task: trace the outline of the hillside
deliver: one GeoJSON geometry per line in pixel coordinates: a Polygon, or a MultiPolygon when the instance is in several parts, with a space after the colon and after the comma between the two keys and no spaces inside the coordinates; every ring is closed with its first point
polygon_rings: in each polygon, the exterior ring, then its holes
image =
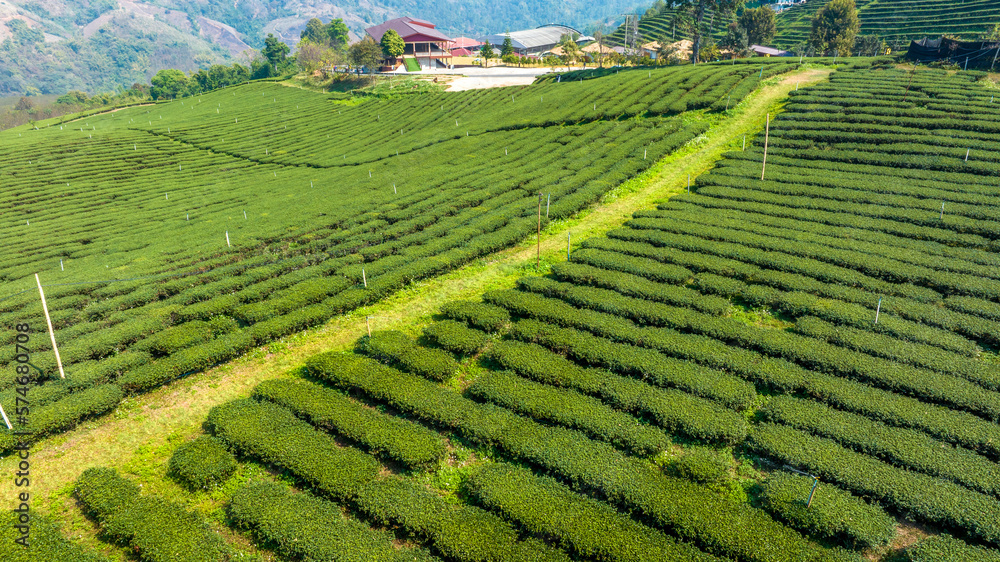
{"type": "MultiPolygon", "coordinates": [[[[905,49],[911,40],[926,36],[934,38],[946,35],[974,40],[1000,23],[1000,3],[988,0],[857,0],[858,14],[861,24],[861,34],[872,34],[877,35],[896,47],[905,49]]],[[[775,45],[782,48],[790,48],[808,40],[811,29],[811,19],[825,3],[821,0],[811,0],[779,14],[777,22],[778,32],[774,41],[775,45]]]]}
{"type": "MultiPolygon", "coordinates": [[[[192,560],[355,559],[397,561],[881,561],[1000,560],[1000,201],[995,186],[1000,113],[982,73],[898,70],[890,59],[855,61],[834,71],[813,69],[780,79],[797,65],[775,60],[650,70],[574,72],[524,88],[351,101],[261,82],[189,99],[0,134],[10,193],[0,232],[19,245],[4,259],[5,287],[28,292],[0,295],[5,373],[36,363],[49,374],[29,392],[31,449],[46,517],[34,523],[44,560],[192,560]],[[592,213],[627,217],[594,225],[581,210],[613,188],[617,196],[670,176],[672,197],[648,208],[637,203],[592,213]],[[56,378],[42,332],[33,271],[41,271],[68,370],[66,382],[56,378]],[[495,251],[517,245],[540,226],[561,236],[546,240],[543,267],[535,268],[533,243],[507,264],[495,251]],[[710,146],[722,157],[684,189],[683,168],[710,146]],[[203,375],[172,380],[232,359],[234,351],[252,355],[203,375]],[[562,229],[586,226],[597,236],[564,238],[562,229]],[[142,447],[109,456],[131,438],[142,447]]],[[[4,524],[0,555],[22,562],[11,541],[15,527],[4,524]]],[[[0,404],[12,403],[23,383],[6,378],[0,404]]],[[[13,435],[0,431],[0,445],[10,450],[13,435]]]]}
{"type": "Polygon", "coordinates": [[[557,22],[580,27],[614,16],[631,7],[630,0],[602,2],[531,0],[525,4],[497,4],[486,7],[456,2],[420,3],[407,0],[333,1],[197,0],[92,0],[70,1],[0,0],[0,27],[0,96],[30,93],[61,94],[74,89],[94,94],[130,87],[134,82],[145,83],[161,68],[177,68],[187,71],[205,68],[214,63],[247,62],[245,50],[262,47],[265,34],[272,33],[293,46],[309,18],[319,16],[325,23],[336,16],[345,20],[355,39],[363,36],[364,28],[404,14],[433,21],[447,34],[476,36],[557,22]]]}
{"type": "MultiPolygon", "coordinates": [[[[750,94],[762,78],[792,69],[793,65],[779,61],[763,72],[748,65],[572,75],[567,81],[549,80],[530,87],[403,96],[400,100],[344,100],[283,85],[254,83],[177,101],[136,107],[35,129],[22,127],[3,132],[5,201],[0,232],[22,241],[4,255],[0,301],[3,342],[18,337],[11,327],[29,319],[40,330],[33,274],[40,273],[49,285],[49,305],[68,380],[54,379],[55,359],[46,340],[36,339],[34,364],[46,372],[35,411],[44,420],[29,428],[36,439],[74,425],[79,419],[115,408],[124,395],[140,394],[182,376],[234,358],[251,349],[390,296],[418,280],[438,275],[521,241],[537,228],[537,192],[546,192],[544,224],[566,219],[704,132],[704,123],[677,117],[690,111],[720,111],[750,94]]],[[[0,377],[0,404],[14,395],[13,347],[1,349],[0,365],[12,368],[0,377]]],[[[10,450],[14,436],[0,429],[0,448],[10,450]]]]}
{"type": "MultiPolygon", "coordinates": [[[[856,0],[862,35],[877,35],[896,51],[907,48],[910,40],[926,36],[934,38],[946,35],[974,40],[1000,23],[1000,5],[990,0],[856,0]]],[[[812,17],[828,0],[809,0],[777,14],[777,33],[772,44],[780,48],[792,50],[802,46],[810,38],[812,17]]],[[[658,41],[663,38],[672,41],[691,38],[686,22],[691,18],[683,12],[666,4],[660,11],[640,17],[638,28],[640,42],[658,41]]],[[[724,35],[731,18],[714,18],[710,12],[707,20],[712,30],[712,38],[718,42],[724,35]]],[[[624,26],[620,26],[608,36],[607,43],[622,46],[625,34],[624,26]]]]}

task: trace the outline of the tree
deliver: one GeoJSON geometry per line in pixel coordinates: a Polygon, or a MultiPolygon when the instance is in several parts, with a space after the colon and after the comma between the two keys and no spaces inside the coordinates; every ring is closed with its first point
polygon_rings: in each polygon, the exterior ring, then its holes
{"type": "Polygon", "coordinates": [[[812,22],[812,31],[809,42],[819,51],[825,53],[834,51],[843,56],[849,55],[860,27],[856,6],[854,0],[832,0],[818,11],[812,22]]]}
{"type": "Polygon", "coordinates": [[[187,78],[183,71],[175,69],[162,69],[153,76],[151,80],[152,87],[151,92],[153,99],[172,99],[180,95],[186,90],[187,84],[187,78]]]}
{"type": "Polygon", "coordinates": [[[741,26],[735,22],[729,25],[727,34],[721,43],[722,47],[732,52],[734,57],[741,58],[748,56],[750,52],[749,47],[750,44],[746,30],[741,26]]]}
{"type": "Polygon", "coordinates": [[[500,53],[501,58],[509,57],[509,56],[514,54],[514,50],[510,36],[509,32],[507,32],[501,48],[500,53]]]}
{"type": "Polygon", "coordinates": [[[773,9],[769,5],[765,5],[756,9],[748,9],[743,11],[738,20],[738,25],[744,29],[750,45],[766,45],[774,38],[776,31],[776,15],[773,9]]]}
{"type": "Polygon", "coordinates": [[[349,32],[348,28],[342,19],[337,18],[331,20],[326,29],[329,43],[331,47],[336,50],[342,50],[349,44],[349,32]]]}
{"type": "Polygon", "coordinates": [[[301,69],[309,73],[316,71],[323,64],[324,53],[329,50],[320,45],[306,40],[304,40],[299,43],[295,57],[297,63],[301,69]]]}
{"type": "Polygon", "coordinates": [[[272,34],[269,33],[265,39],[265,45],[261,52],[262,56],[266,59],[271,66],[276,75],[280,67],[284,65],[288,54],[290,50],[289,46],[281,41],[272,34]]]}
{"type": "Polygon", "coordinates": [[[380,46],[370,36],[366,36],[364,39],[350,46],[348,50],[348,57],[352,64],[361,67],[366,67],[370,71],[378,66],[383,59],[383,54],[380,46]]]}
{"type": "Polygon", "coordinates": [[[487,39],[483,44],[480,49],[480,56],[484,59],[486,68],[488,64],[489,59],[495,56],[492,46],[487,39]]]}
{"type": "Polygon", "coordinates": [[[405,43],[401,36],[394,30],[390,29],[383,34],[380,42],[380,46],[382,53],[386,59],[395,59],[402,55],[405,51],[405,43]]]}
{"type": "Polygon", "coordinates": [[[311,18],[307,23],[300,35],[300,40],[305,40],[315,44],[323,45],[329,41],[329,36],[325,27],[320,19],[316,18],[311,18]]]}
{"type": "Polygon", "coordinates": [[[58,98],[55,102],[57,104],[79,104],[81,105],[86,103],[88,99],[88,95],[84,92],[77,90],[72,90],[58,98]]]}
{"type": "Polygon", "coordinates": [[[572,62],[581,59],[582,53],[575,40],[579,36],[575,34],[563,34],[560,39],[559,44],[564,54],[561,58],[567,66],[572,62]]]}
{"type": "Polygon", "coordinates": [[[880,54],[884,54],[887,48],[886,43],[875,33],[870,35],[857,35],[855,42],[855,46],[858,51],[860,56],[876,56],[880,54]]]}
{"type": "Polygon", "coordinates": [[[35,108],[35,104],[30,98],[26,96],[19,97],[19,99],[14,108],[17,111],[22,111],[29,112],[35,108]]]}
{"type": "Polygon", "coordinates": [[[699,62],[699,57],[704,37],[711,34],[711,24],[714,20],[714,13],[731,13],[743,5],[747,0],[680,0],[680,8],[692,13],[693,17],[688,23],[693,42],[691,55],[693,64],[699,62]],[[710,12],[713,18],[706,24],[705,18],[710,12]]]}

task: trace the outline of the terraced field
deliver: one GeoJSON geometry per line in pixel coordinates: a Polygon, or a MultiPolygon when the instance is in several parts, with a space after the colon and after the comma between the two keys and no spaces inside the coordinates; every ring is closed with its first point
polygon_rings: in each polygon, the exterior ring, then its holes
{"type": "MultiPolygon", "coordinates": [[[[456,560],[855,560],[900,556],[908,560],[995,560],[1000,558],[1000,378],[996,350],[1000,324],[998,195],[995,184],[1000,162],[988,149],[1000,113],[975,75],[858,69],[836,72],[828,83],[799,90],[771,128],[763,181],[761,144],[729,155],[685,193],[600,238],[589,239],[545,277],[524,277],[515,289],[486,292],[481,302],[453,301],[417,340],[395,331],[361,337],[354,353],[320,353],[287,377],[259,385],[251,397],[216,407],[206,421],[211,434],[241,458],[271,464],[314,493],[316,506],[343,506],[361,523],[392,530],[409,542],[391,556],[456,560]],[[459,481],[426,487],[428,469],[459,481]],[[813,476],[820,482],[809,507],[813,476]]],[[[300,535],[286,529],[308,523],[308,514],[278,521],[261,506],[246,509],[235,498],[231,512],[281,554],[296,556],[300,535]]]]}
{"type": "MultiPolygon", "coordinates": [[[[569,75],[529,87],[351,101],[270,83],[256,83],[170,103],[128,109],[71,122],[5,132],[0,147],[5,163],[0,234],[15,242],[5,247],[0,298],[0,403],[11,413],[25,384],[33,382],[30,419],[13,424],[37,439],[114,408],[123,398],[237,357],[246,351],[390,295],[416,280],[439,274],[523,240],[538,227],[539,192],[544,192],[544,224],[569,217],[705,131],[704,121],[682,117],[688,111],[717,111],[744,98],[761,80],[794,67],[775,63],[762,72],[756,65],[569,75]],[[34,272],[40,272],[67,376],[59,378],[35,285],[34,272]],[[29,355],[16,346],[28,338],[29,355]]],[[[0,431],[0,450],[9,451],[17,441],[7,429],[0,431]]]]}
{"type": "MultiPolygon", "coordinates": [[[[1000,23],[1000,5],[990,0],[857,0],[858,15],[861,23],[860,34],[875,34],[890,43],[897,42],[903,50],[911,40],[927,37],[935,38],[945,35],[974,40],[1000,23]]],[[[777,26],[778,32],[774,41],[775,45],[786,49],[807,41],[811,32],[811,21],[817,11],[826,3],[821,0],[810,0],[804,4],[794,6],[778,15],[777,26]]]]}

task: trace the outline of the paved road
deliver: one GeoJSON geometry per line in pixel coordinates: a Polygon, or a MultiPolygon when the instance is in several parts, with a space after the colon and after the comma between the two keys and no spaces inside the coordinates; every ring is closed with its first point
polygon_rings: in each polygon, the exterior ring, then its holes
{"type": "Polygon", "coordinates": [[[496,87],[531,84],[537,76],[551,72],[551,68],[533,68],[499,67],[484,68],[474,67],[463,67],[450,70],[444,69],[431,71],[409,72],[395,72],[391,74],[400,75],[412,75],[417,74],[429,76],[440,76],[445,80],[450,81],[448,91],[456,91],[496,87]]]}

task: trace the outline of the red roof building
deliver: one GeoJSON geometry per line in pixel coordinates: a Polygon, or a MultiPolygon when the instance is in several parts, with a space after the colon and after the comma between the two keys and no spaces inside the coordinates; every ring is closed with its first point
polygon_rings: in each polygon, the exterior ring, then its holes
{"type": "Polygon", "coordinates": [[[466,37],[458,37],[453,39],[452,49],[464,48],[471,50],[482,46],[482,42],[466,37]]]}
{"type": "Polygon", "coordinates": [[[395,30],[402,38],[405,44],[404,58],[408,56],[415,58],[422,69],[432,69],[438,67],[448,67],[452,56],[451,50],[453,39],[435,29],[435,24],[426,21],[407,17],[400,17],[366,29],[367,34],[377,43],[381,41],[383,35],[390,29],[395,30]]]}

